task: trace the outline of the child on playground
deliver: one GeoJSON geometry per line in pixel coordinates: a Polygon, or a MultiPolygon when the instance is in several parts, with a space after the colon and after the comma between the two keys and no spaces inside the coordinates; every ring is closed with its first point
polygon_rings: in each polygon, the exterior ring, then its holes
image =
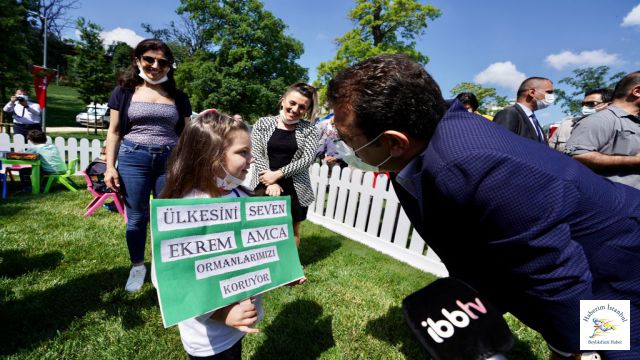
{"type": "MultiPolygon", "coordinates": [[[[175,149],[170,157],[167,167],[166,183],[160,198],[237,197],[249,196],[240,186],[247,174],[251,164],[254,160],[251,154],[251,142],[247,124],[211,109],[203,112],[195,119],[187,123],[175,149]]],[[[178,325],[183,346],[190,359],[241,359],[242,346],[241,341],[246,333],[256,333],[260,331],[253,327],[262,317],[261,295],[253,297],[200,316],[180,322],[178,325]]]]}
{"type": "MultiPolygon", "coordinates": [[[[41,162],[41,170],[43,174],[61,174],[66,172],[67,168],[66,164],[60,155],[57,148],[54,144],[47,144],[46,134],[39,130],[30,130],[27,136],[27,139],[30,146],[32,146],[25,151],[32,153],[37,153],[41,162]]],[[[31,171],[31,167],[26,168],[21,168],[19,171],[21,182],[24,188],[24,191],[29,192],[31,191],[31,183],[30,179],[31,171]]]]}

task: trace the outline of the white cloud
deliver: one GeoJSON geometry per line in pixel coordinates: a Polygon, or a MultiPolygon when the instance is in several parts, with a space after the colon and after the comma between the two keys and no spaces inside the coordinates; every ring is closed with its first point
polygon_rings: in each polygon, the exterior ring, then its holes
{"type": "Polygon", "coordinates": [[[579,53],[574,53],[570,51],[565,51],[555,54],[548,55],[545,60],[547,64],[556,69],[560,70],[568,66],[595,66],[616,64],[621,62],[617,54],[610,54],[600,48],[599,50],[583,51],[579,53]]]}
{"type": "Polygon", "coordinates": [[[506,61],[504,62],[498,62],[491,64],[485,69],[474,77],[475,82],[483,85],[490,84],[516,90],[522,82],[526,78],[525,74],[517,70],[516,66],[510,61],[506,61]]]}
{"type": "Polygon", "coordinates": [[[324,40],[328,39],[328,36],[326,34],[321,32],[316,35],[316,40],[324,40]]]}
{"type": "Polygon", "coordinates": [[[622,24],[621,22],[621,26],[640,26],[640,4],[639,4],[633,8],[624,18],[622,24]]]}
{"type": "Polygon", "coordinates": [[[145,39],[138,35],[131,29],[118,27],[110,31],[104,31],[100,33],[101,38],[102,36],[104,46],[106,47],[110,45],[114,42],[120,41],[126,43],[130,46],[134,48],[141,41],[145,39]]]}

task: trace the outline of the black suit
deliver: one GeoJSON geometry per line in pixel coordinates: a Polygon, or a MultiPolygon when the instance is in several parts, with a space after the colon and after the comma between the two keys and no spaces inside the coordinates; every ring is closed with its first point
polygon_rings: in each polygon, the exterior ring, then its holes
{"type": "MultiPolygon", "coordinates": [[[[531,120],[519,105],[515,104],[500,111],[496,114],[493,121],[498,124],[506,128],[512,132],[518,135],[535,141],[540,142],[537,132],[531,120]]],[[[546,137],[544,141],[545,145],[547,142],[546,137]]]]}

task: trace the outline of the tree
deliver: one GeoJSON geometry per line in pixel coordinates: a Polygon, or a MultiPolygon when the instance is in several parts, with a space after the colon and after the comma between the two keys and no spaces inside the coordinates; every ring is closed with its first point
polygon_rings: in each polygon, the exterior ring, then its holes
{"type": "Polygon", "coordinates": [[[589,67],[582,69],[576,69],[572,71],[574,75],[573,77],[566,77],[560,80],[559,83],[566,84],[572,87],[575,90],[569,94],[564,90],[560,89],[556,89],[556,93],[564,113],[568,115],[575,115],[580,113],[581,105],[585,92],[599,88],[609,88],[613,89],[615,85],[625,74],[624,72],[619,72],[609,77],[608,81],[604,79],[608,76],[610,68],[607,66],[599,66],[597,67],[589,67]]]}
{"type": "Polygon", "coordinates": [[[78,54],[71,61],[71,71],[80,95],[80,99],[86,103],[103,103],[107,101],[114,84],[113,71],[107,59],[100,33],[103,29],[92,22],[88,22],[83,18],[77,19],[77,28],[80,33],[80,41],[76,41],[78,54]]]}
{"type": "Polygon", "coordinates": [[[336,55],[333,59],[327,62],[322,62],[318,67],[318,77],[315,83],[317,87],[321,87],[321,96],[324,100],[325,88],[329,80],[335,76],[338,72],[359,61],[369,57],[385,53],[404,53],[423,64],[429,63],[428,57],[415,49],[415,39],[424,34],[428,24],[428,20],[434,20],[442,14],[440,10],[430,5],[424,5],[416,0],[356,0],[356,6],[350,12],[348,16],[356,24],[355,28],[336,40],[338,48],[336,55]]]}
{"type": "Polygon", "coordinates": [[[474,94],[480,104],[478,110],[481,114],[495,115],[499,108],[503,108],[509,105],[507,97],[497,95],[497,92],[495,88],[484,87],[478,84],[469,82],[463,82],[453,87],[450,92],[453,97],[454,97],[463,92],[470,92],[474,94]]]}
{"type": "Polygon", "coordinates": [[[2,42],[2,51],[0,51],[0,97],[3,105],[14,92],[17,87],[23,87],[27,89],[31,79],[30,72],[30,68],[32,64],[31,57],[32,56],[24,29],[30,27],[27,21],[25,8],[14,0],[0,0],[0,7],[2,10],[0,13],[0,32],[4,34],[2,42]]]}
{"type": "Polygon", "coordinates": [[[275,113],[278,100],[287,86],[292,83],[307,80],[307,71],[295,62],[303,52],[303,43],[283,34],[286,26],[283,22],[264,9],[262,4],[257,0],[183,0],[178,13],[190,17],[201,31],[201,35],[211,47],[199,50],[190,58],[177,66],[176,79],[177,85],[188,93],[194,109],[215,108],[231,113],[239,113],[248,119],[275,113]]]}
{"type": "Polygon", "coordinates": [[[210,45],[210,41],[204,37],[202,23],[199,23],[192,19],[184,13],[180,14],[181,24],[176,24],[175,22],[171,21],[168,27],[164,29],[153,29],[150,24],[142,23],[141,26],[155,38],[160,39],[168,43],[179,44],[187,49],[188,56],[192,56],[199,50],[204,50],[210,45]]]}
{"type": "Polygon", "coordinates": [[[66,16],[69,10],[73,10],[79,8],[79,0],[32,0],[25,2],[29,3],[29,10],[33,11],[39,15],[30,15],[30,19],[31,19],[39,24],[39,38],[42,39],[44,34],[44,16],[47,20],[47,32],[54,34],[57,38],[61,38],[61,34],[64,29],[73,26],[73,21],[66,16]]]}
{"type": "Polygon", "coordinates": [[[108,47],[107,51],[107,55],[111,60],[111,66],[114,78],[118,78],[122,73],[131,63],[131,55],[134,49],[126,43],[118,41],[113,43],[108,47]]]}

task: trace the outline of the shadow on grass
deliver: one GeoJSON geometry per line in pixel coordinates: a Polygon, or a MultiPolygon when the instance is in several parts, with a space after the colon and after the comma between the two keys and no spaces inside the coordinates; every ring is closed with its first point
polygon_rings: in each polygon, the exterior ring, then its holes
{"type": "Polygon", "coordinates": [[[62,253],[58,251],[54,251],[36,255],[34,256],[25,256],[25,251],[17,249],[0,250],[0,277],[14,278],[29,272],[32,271],[40,271],[52,269],[58,266],[64,257],[62,253]]]}
{"type": "Polygon", "coordinates": [[[320,261],[330,256],[335,251],[341,247],[341,243],[337,235],[333,236],[329,236],[314,234],[307,236],[301,235],[301,242],[299,252],[300,261],[303,266],[307,266],[320,261]]]}
{"type": "Polygon", "coordinates": [[[254,360],[283,359],[317,359],[325,351],[335,345],[332,333],[332,316],[323,316],[323,309],[318,303],[308,300],[298,300],[286,305],[278,315],[263,331],[267,338],[256,351],[253,357],[254,360]]]}
{"type": "Polygon", "coordinates": [[[404,320],[401,308],[396,305],[388,310],[386,314],[380,318],[369,321],[366,328],[367,332],[378,339],[386,342],[397,348],[408,359],[421,359],[430,358],[428,354],[419,344],[410,331],[404,320]]]}
{"type": "Polygon", "coordinates": [[[22,299],[0,303],[0,321],[4,324],[0,329],[0,354],[5,355],[12,354],[21,349],[35,347],[40,343],[51,339],[63,332],[75,321],[82,318],[88,313],[93,311],[102,310],[106,312],[106,316],[116,316],[121,318],[125,327],[134,328],[143,324],[143,319],[138,315],[142,309],[157,306],[155,291],[147,285],[141,293],[133,295],[126,293],[123,288],[124,280],[128,277],[129,267],[121,267],[101,272],[93,273],[78,277],[56,287],[22,297],[22,299]]]}

